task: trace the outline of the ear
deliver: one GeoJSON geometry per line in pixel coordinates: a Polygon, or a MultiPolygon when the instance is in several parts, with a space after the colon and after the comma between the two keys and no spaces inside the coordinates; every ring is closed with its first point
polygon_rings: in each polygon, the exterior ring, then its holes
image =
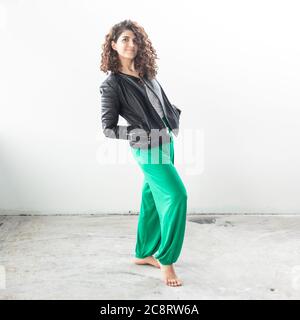
{"type": "Polygon", "coordinates": [[[111,46],[115,51],[115,45],[114,41],[111,41],[111,46]]]}

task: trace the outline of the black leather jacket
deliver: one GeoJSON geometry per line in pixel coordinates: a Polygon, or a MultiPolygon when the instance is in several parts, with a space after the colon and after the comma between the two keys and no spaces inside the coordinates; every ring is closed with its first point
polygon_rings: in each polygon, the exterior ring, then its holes
{"type": "MultiPolygon", "coordinates": [[[[111,138],[128,140],[131,147],[144,149],[150,147],[155,147],[164,143],[170,142],[170,136],[168,129],[155,109],[152,105],[148,97],[142,80],[134,76],[119,72],[117,73],[112,73],[104,80],[100,86],[101,102],[101,113],[102,129],[105,136],[111,138]],[[120,114],[127,122],[128,126],[118,125],[118,120],[120,114]]],[[[148,79],[144,76],[143,80],[151,87],[153,87],[153,81],[157,81],[161,89],[162,95],[164,100],[163,111],[169,127],[170,131],[177,136],[179,131],[179,123],[181,110],[170,102],[161,86],[156,79],[148,79]]]]}

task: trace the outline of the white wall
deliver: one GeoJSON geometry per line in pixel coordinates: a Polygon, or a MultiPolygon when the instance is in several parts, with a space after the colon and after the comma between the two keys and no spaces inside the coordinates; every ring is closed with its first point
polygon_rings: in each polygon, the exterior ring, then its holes
{"type": "MultiPolygon", "coordinates": [[[[99,85],[107,76],[99,71],[101,45],[111,25],[128,18],[137,21],[144,27],[159,55],[159,79],[171,102],[182,108],[181,131],[175,141],[175,165],[189,193],[188,211],[203,213],[299,213],[300,205],[299,189],[300,81],[299,4],[295,1],[142,1],[65,1],[1,0],[0,5],[0,35],[1,39],[0,62],[1,109],[0,126],[0,208],[2,214],[13,214],[24,211],[41,214],[52,213],[117,213],[138,212],[139,208],[143,175],[130,153],[128,142],[109,139],[103,137],[100,120],[100,102],[99,85]]],[[[120,118],[120,124],[126,124],[125,120],[120,118]]]]}

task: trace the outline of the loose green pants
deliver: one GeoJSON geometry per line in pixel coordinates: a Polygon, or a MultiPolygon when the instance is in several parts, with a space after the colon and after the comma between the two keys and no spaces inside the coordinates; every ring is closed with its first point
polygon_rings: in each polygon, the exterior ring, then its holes
{"type": "MultiPolygon", "coordinates": [[[[147,149],[135,148],[131,147],[131,151],[135,159],[142,170],[144,175],[140,212],[138,221],[135,252],[136,258],[143,258],[153,255],[162,265],[168,265],[176,262],[180,254],[183,244],[186,222],[187,200],[187,191],[174,165],[174,143],[172,134],[169,128],[169,133],[171,137],[171,142],[157,147],[147,149]],[[151,163],[151,155],[155,159],[154,163],[151,163]],[[159,161],[157,161],[157,153],[159,156],[159,161]]],[[[162,120],[167,124],[165,118],[162,120]]]]}

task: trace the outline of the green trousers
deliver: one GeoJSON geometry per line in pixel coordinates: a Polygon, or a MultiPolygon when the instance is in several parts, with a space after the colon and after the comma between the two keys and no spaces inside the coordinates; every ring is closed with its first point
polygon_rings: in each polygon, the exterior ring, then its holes
{"type": "MultiPolygon", "coordinates": [[[[180,254],[183,244],[186,222],[187,200],[187,191],[174,165],[174,145],[173,136],[170,129],[168,129],[171,137],[170,142],[157,147],[147,149],[135,148],[130,147],[133,155],[144,175],[142,194],[137,230],[135,253],[136,258],[143,258],[153,255],[162,265],[168,265],[176,262],[180,254]],[[157,155],[159,155],[159,161],[157,161],[157,155]],[[153,163],[150,160],[155,159],[153,163]]],[[[165,118],[162,120],[167,124],[165,118]]]]}

